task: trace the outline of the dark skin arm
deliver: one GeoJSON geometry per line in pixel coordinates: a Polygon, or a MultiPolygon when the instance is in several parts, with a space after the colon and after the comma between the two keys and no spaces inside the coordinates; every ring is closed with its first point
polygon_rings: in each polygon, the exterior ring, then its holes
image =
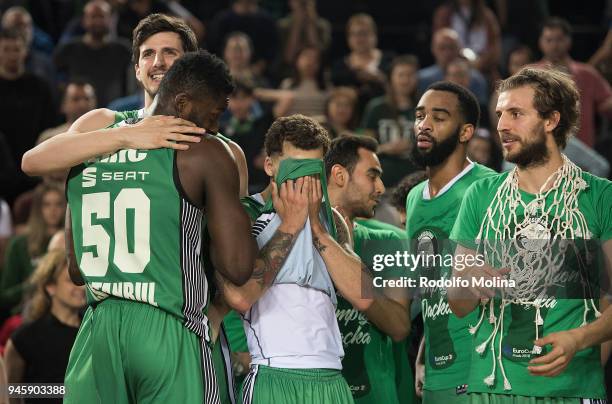
{"type": "Polygon", "coordinates": [[[66,209],[65,224],[65,243],[66,255],[68,262],[68,267],[69,275],[72,281],[76,285],[81,286],[85,284],[80,272],[78,265],[76,261],[74,249],[74,243],[72,234],[71,219],[70,207],[68,205],[66,209]]]}
{"type": "Polygon", "coordinates": [[[257,246],[251,234],[250,220],[239,201],[239,176],[230,148],[214,136],[204,135],[201,142],[191,145],[189,150],[177,152],[177,165],[181,184],[190,201],[199,207],[206,209],[207,224],[211,239],[211,258],[215,269],[234,284],[242,285],[250,278],[257,250],[257,246]]]}

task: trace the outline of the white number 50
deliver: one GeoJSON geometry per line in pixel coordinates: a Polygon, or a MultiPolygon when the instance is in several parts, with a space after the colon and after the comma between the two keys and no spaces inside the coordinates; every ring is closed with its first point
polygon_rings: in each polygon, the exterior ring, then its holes
{"type": "MultiPolygon", "coordinates": [[[[113,202],[114,230],[115,240],[113,262],[123,273],[142,273],[150,260],[150,200],[141,188],[122,189],[113,202]],[[127,209],[134,209],[134,248],[132,253],[128,250],[127,209]]],[[[81,258],[80,267],[85,275],[94,277],[105,276],[108,269],[111,239],[101,224],[91,224],[92,214],[98,219],[108,219],[110,215],[110,192],[100,192],[100,193],[84,194],[82,202],[82,224],[83,246],[96,246],[97,256],[92,252],[84,252],[81,258]]]]}

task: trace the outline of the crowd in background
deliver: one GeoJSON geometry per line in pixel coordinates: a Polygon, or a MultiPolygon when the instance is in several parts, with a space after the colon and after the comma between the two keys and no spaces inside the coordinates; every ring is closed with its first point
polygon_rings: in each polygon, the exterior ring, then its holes
{"type": "MultiPolygon", "coordinates": [[[[551,13],[552,2],[541,0],[510,1],[456,0],[426,2],[428,9],[404,17],[410,37],[398,37],[385,27],[386,20],[375,17],[376,2],[337,2],[336,13],[322,13],[330,8],[313,0],[246,0],[201,2],[193,0],[52,0],[38,1],[0,0],[0,325],[0,348],[22,367],[21,374],[30,381],[50,381],[49,377],[63,376],[62,363],[36,363],[42,330],[53,336],[49,356],[68,352],[78,328],[78,309],[84,304],[83,289],[70,285],[60,246],[49,247],[50,239],[63,228],[66,204],[63,191],[64,171],[38,180],[26,177],[20,169],[22,155],[34,145],[67,130],[81,115],[99,106],[121,111],[143,108],[144,98],[135,78],[130,36],[141,17],[160,11],[183,18],[195,32],[202,47],[224,58],[235,81],[235,90],[221,119],[221,132],[244,148],[249,172],[249,191],[258,193],[269,181],[263,170],[265,134],[274,118],[300,113],[320,120],[333,138],[349,133],[375,137],[390,202],[381,207],[378,218],[400,226],[400,219],[394,203],[393,190],[407,176],[421,170],[412,160],[414,110],[419,97],[431,82],[449,80],[469,88],[476,96],[482,109],[481,125],[469,145],[469,158],[499,171],[507,169],[496,132],[495,81],[510,75],[529,63],[563,70],[572,76],[581,92],[581,126],[566,148],[566,154],[584,169],[602,177],[609,177],[612,149],[607,118],[612,116],[612,91],[607,80],[612,64],[612,39],[603,20],[591,22],[600,41],[594,45],[589,59],[572,41],[575,25],[551,13]],[[11,334],[24,320],[29,326],[11,334]]],[[[401,10],[409,9],[418,2],[402,2],[401,10]]],[[[600,4],[599,16],[612,6],[600,4]]]]}

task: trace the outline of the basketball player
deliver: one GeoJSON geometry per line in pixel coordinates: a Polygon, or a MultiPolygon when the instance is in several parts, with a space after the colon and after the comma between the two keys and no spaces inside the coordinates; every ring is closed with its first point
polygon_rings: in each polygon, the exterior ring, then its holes
{"type": "MultiPolygon", "coordinates": [[[[396,385],[396,381],[399,371],[396,367],[392,341],[403,341],[410,331],[410,314],[408,310],[409,303],[407,298],[377,296],[371,306],[361,314],[339,294],[338,297],[337,318],[343,340],[343,346],[345,353],[342,372],[350,387],[355,403],[387,403],[414,402],[414,393],[409,397],[399,397],[396,385]]],[[[330,150],[325,156],[326,170],[329,178],[328,189],[331,204],[341,212],[346,219],[356,254],[361,255],[363,248],[374,248],[363,246],[365,241],[378,240],[382,241],[399,240],[399,236],[392,231],[379,229],[371,229],[355,222],[356,217],[371,218],[385,189],[381,179],[382,169],[376,153],[378,144],[373,138],[360,136],[344,136],[333,141],[330,150]]],[[[400,375],[412,381],[412,372],[400,375]]],[[[395,243],[396,248],[400,247],[400,243],[395,243]]]]}
{"type": "MultiPolygon", "coordinates": [[[[22,161],[22,170],[29,175],[42,175],[59,170],[66,170],[93,157],[123,149],[151,149],[163,147],[185,150],[190,147],[183,142],[198,142],[203,133],[218,134],[218,121],[211,122],[209,127],[201,128],[186,120],[176,117],[176,111],[172,111],[172,116],[158,116],[144,117],[144,111],[149,109],[158,90],[162,78],[175,61],[186,52],[192,52],[198,49],[197,39],[189,26],[180,19],[160,14],[151,14],[139,22],[134,31],[132,46],[136,78],[144,88],[144,109],[135,111],[122,111],[118,112],[103,108],[92,110],[77,120],[68,131],[42,143],[25,154],[22,161]],[[121,122],[134,123],[142,119],[138,124],[117,127],[110,131],[99,131],[121,122]]],[[[224,138],[229,144],[239,169],[241,195],[247,195],[248,175],[245,157],[239,145],[224,138]]]]}
{"type": "Polygon", "coordinates": [[[469,280],[508,281],[495,290],[472,283],[468,289],[449,288],[449,304],[454,313],[462,318],[478,308],[479,321],[474,325],[468,388],[471,403],[602,403],[606,395],[600,361],[600,346],[579,350],[570,360],[564,355],[558,340],[546,336],[562,331],[574,330],[594,320],[605,307],[596,294],[574,295],[570,289],[551,284],[560,276],[588,274],[597,267],[590,252],[589,241],[600,240],[608,260],[612,259],[612,185],[609,181],[584,172],[560,153],[570,135],[575,132],[579,116],[579,93],[570,77],[561,72],[527,67],[500,83],[496,111],[499,118],[498,129],[506,160],[517,165],[513,170],[478,181],[466,192],[451,238],[459,243],[455,255],[481,253],[487,265],[471,265],[460,271],[456,266],[454,274],[469,280]],[[559,374],[554,370],[564,365],[566,370],[559,374]],[[554,344],[549,355],[548,341],[554,344]],[[540,375],[554,376],[544,380],[540,375]]]}
{"type": "MultiPolygon", "coordinates": [[[[491,170],[467,159],[467,145],[478,125],[480,110],[477,99],[470,91],[459,85],[449,82],[438,82],[429,86],[418,102],[415,118],[415,159],[427,168],[427,179],[414,187],[406,198],[406,229],[409,237],[414,246],[413,253],[425,252],[442,255],[452,252],[447,242],[458,212],[465,191],[475,180],[496,174],[491,170]]],[[[468,403],[466,388],[470,357],[461,347],[470,344],[469,324],[474,324],[475,312],[461,319],[451,313],[443,290],[433,289],[421,290],[421,309],[424,326],[424,334],[417,359],[417,364],[424,363],[425,373],[423,384],[415,387],[422,390],[422,400],[424,404],[441,403],[468,403]]],[[[429,267],[424,265],[419,268],[419,275],[431,279],[451,276],[452,268],[429,267]]]]}
{"type": "MultiPolygon", "coordinates": [[[[211,135],[203,135],[202,140],[183,152],[165,148],[150,150],[123,150],[80,165],[72,170],[67,185],[67,193],[73,213],[72,222],[75,256],[87,285],[90,325],[80,330],[71,355],[66,378],[66,402],[196,402],[219,403],[219,395],[209,347],[210,333],[206,311],[209,289],[200,256],[201,228],[204,207],[211,240],[212,260],[216,270],[236,284],[243,284],[251,275],[256,249],[250,231],[250,222],[238,199],[238,174],[229,149],[222,141],[211,135]],[[78,373],[89,370],[94,374],[85,376],[78,373]],[[242,246],[238,255],[234,248],[236,244],[242,246]]],[[[211,118],[225,109],[225,102],[232,89],[230,74],[222,61],[203,51],[186,54],[167,71],[159,89],[159,99],[154,114],[165,115],[173,113],[200,126],[209,124],[211,118]]]]}
{"type": "Polygon", "coordinates": [[[300,114],[277,119],[267,133],[265,143],[266,152],[265,169],[272,181],[270,186],[254,198],[274,209],[265,209],[252,227],[261,250],[251,280],[239,288],[227,281],[223,282],[224,295],[230,305],[243,315],[252,365],[244,384],[243,403],[353,403],[351,393],[341,373],[342,344],[335,315],[335,289],[359,310],[366,310],[372,302],[367,290],[372,281],[364,274],[361,260],[340,246],[349,242],[346,227],[340,216],[336,224],[338,242],[334,241],[330,206],[320,200],[326,191],[324,166],[322,159],[329,146],[329,134],[315,121],[300,114]]]}

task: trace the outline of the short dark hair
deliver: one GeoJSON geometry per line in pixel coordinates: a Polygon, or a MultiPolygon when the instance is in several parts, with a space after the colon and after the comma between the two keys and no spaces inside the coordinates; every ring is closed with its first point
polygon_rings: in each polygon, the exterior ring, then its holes
{"type": "Polygon", "coordinates": [[[217,97],[230,95],[234,89],[231,76],[227,67],[221,59],[204,50],[198,50],[200,51],[187,53],[177,59],[164,76],[160,84],[158,94],[159,102],[162,103],[181,93],[185,93],[197,98],[208,96],[217,97]]]}
{"type": "Polygon", "coordinates": [[[403,178],[397,185],[393,191],[390,198],[390,204],[394,207],[399,210],[405,210],[407,196],[410,191],[418,184],[427,179],[427,173],[423,170],[419,170],[408,175],[403,178]]]}
{"type": "Polygon", "coordinates": [[[541,119],[548,118],[555,111],[559,112],[560,118],[558,125],[553,131],[553,136],[558,146],[562,148],[566,146],[568,138],[572,133],[577,133],[579,127],[580,107],[580,95],[572,78],[565,73],[557,70],[529,67],[525,67],[514,75],[499,82],[497,89],[499,93],[518,88],[528,86],[534,90],[533,105],[541,119]]]}
{"type": "Polygon", "coordinates": [[[193,52],[198,50],[198,42],[194,32],[182,19],[177,18],[158,13],[149,15],[141,20],[133,31],[132,52],[132,60],[134,64],[138,64],[140,52],[139,47],[150,37],[158,33],[165,32],[173,32],[178,34],[181,40],[184,52],[193,52]]]}
{"type": "Polygon", "coordinates": [[[255,87],[253,83],[249,80],[241,79],[243,78],[237,78],[239,79],[234,79],[234,90],[232,94],[235,95],[242,94],[248,96],[253,96],[255,87]]]}
{"type": "Polygon", "coordinates": [[[425,90],[427,91],[431,90],[448,92],[456,95],[458,99],[459,109],[466,124],[472,124],[475,128],[478,126],[481,112],[478,101],[474,94],[468,89],[458,84],[447,81],[440,81],[432,84],[425,90]]]}
{"type": "Polygon", "coordinates": [[[541,29],[541,33],[546,29],[560,29],[565,36],[570,37],[572,36],[572,28],[568,21],[560,17],[553,16],[546,19],[543,23],[541,29]]]}
{"type": "Polygon", "coordinates": [[[364,148],[376,154],[378,147],[378,143],[373,137],[354,135],[343,135],[333,140],[330,148],[325,157],[326,174],[329,176],[334,165],[338,164],[345,168],[351,175],[359,159],[358,151],[360,148],[364,148]]]}
{"type": "Polygon", "coordinates": [[[327,131],[318,122],[311,118],[300,114],[296,114],[285,117],[281,117],[275,120],[269,129],[266,135],[264,145],[267,157],[276,154],[282,154],[283,141],[287,141],[297,148],[305,150],[313,150],[321,147],[325,156],[330,146],[330,137],[327,131]]]}
{"type": "Polygon", "coordinates": [[[388,70],[390,76],[392,72],[397,66],[406,65],[410,65],[415,67],[415,71],[419,69],[419,60],[417,56],[410,54],[404,54],[396,56],[392,59],[391,64],[388,70]]]}

